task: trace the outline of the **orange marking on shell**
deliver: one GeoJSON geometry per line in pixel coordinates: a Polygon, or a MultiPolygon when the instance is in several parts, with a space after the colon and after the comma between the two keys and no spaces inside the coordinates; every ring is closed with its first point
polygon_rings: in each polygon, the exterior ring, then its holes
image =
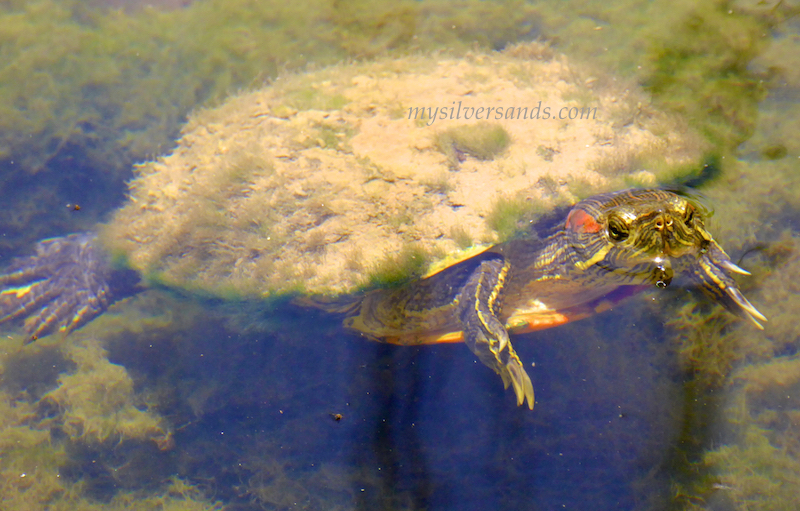
{"type": "Polygon", "coordinates": [[[602,228],[600,224],[587,212],[581,209],[573,209],[568,215],[565,228],[574,232],[593,233],[599,232],[602,228]]]}
{"type": "Polygon", "coordinates": [[[540,313],[521,315],[509,318],[509,322],[513,322],[515,326],[509,328],[509,331],[515,334],[524,333],[545,329],[561,325],[573,320],[580,319],[585,316],[568,316],[555,312],[550,312],[546,313],[540,313]]]}
{"type": "Polygon", "coordinates": [[[424,339],[426,339],[425,344],[442,343],[456,343],[464,341],[464,336],[462,331],[455,332],[451,332],[440,336],[429,336],[424,339]]]}
{"type": "Polygon", "coordinates": [[[383,341],[390,344],[401,345],[416,345],[427,344],[450,343],[458,343],[464,341],[463,331],[456,331],[443,334],[418,335],[418,334],[403,336],[388,336],[383,338],[383,341]]]}

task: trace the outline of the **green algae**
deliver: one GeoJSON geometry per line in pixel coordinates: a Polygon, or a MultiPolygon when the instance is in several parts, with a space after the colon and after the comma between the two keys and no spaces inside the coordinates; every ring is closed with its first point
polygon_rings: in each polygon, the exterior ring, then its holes
{"type": "Polygon", "coordinates": [[[428,192],[432,193],[445,195],[454,189],[454,187],[450,180],[449,173],[441,172],[432,178],[425,180],[426,179],[421,180],[421,184],[426,188],[428,192]]]}
{"type": "MultiPolygon", "coordinates": [[[[477,43],[484,48],[499,48],[523,38],[530,31],[529,20],[534,10],[522,2],[508,2],[490,6],[478,0],[468,0],[453,4],[441,1],[389,3],[372,0],[334,4],[321,0],[307,0],[297,3],[208,0],[192,2],[187,8],[168,11],[141,9],[132,12],[92,9],[78,0],[38,0],[31,2],[9,1],[0,4],[0,125],[0,175],[7,184],[0,191],[7,212],[6,235],[0,242],[5,249],[25,246],[54,232],[90,228],[121,200],[120,194],[107,194],[108,189],[122,189],[132,164],[168,149],[189,112],[201,105],[214,105],[233,92],[265,82],[282,71],[377,55],[390,51],[411,52],[419,49],[446,48],[461,52],[477,43]],[[65,210],[54,218],[57,208],[74,201],[82,191],[82,214],[72,216],[65,210]],[[74,182],[77,169],[98,193],[74,182]]],[[[333,108],[346,102],[342,97],[299,91],[294,101],[302,108],[333,108]]]]}
{"type": "MultiPolygon", "coordinates": [[[[46,339],[26,349],[32,353],[17,353],[11,349],[0,352],[0,367],[8,368],[10,364],[30,367],[3,371],[0,383],[0,479],[0,501],[5,509],[30,509],[106,511],[151,509],[204,511],[221,510],[222,504],[209,498],[199,486],[176,474],[154,482],[153,477],[168,466],[169,452],[174,446],[166,421],[148,407],[164,402],[151,397],[159,394],[134,390],[132,378],[124,366],[109,361],[109,349],[93,335],[102,332],[117,354],[129,362],[154,348],[148,343],[129,342],[131,333],[159,332],[171,339],[189,324],[181,319],[191,317],[190,323],[196,323],[196,317],[179,313],[180,308],[169,306],[170,313],[160,316],[155,312],[165,307],[154,297],[138,300],[124,308],[116,308],[85,329],[66,339],[46,339]],[[40,364],[54,364],[61,373],[57,380],[46,379],[50,388],[36,392],[20,391],[18,385],[29,385],[31,364],[38,356],[40,364]],[[61,362],[54,362],[52,353],[62,351],[61,362]],[[115,482],[112,491],[102,482],[104,478],[115,482]],[[91,470],[81,463],[88,457],[91,470]]],[[[4,345],[19,344],[21,339],[10,336],[4,345]]]]}
{"type": "Polygon", "coordinates": [[[445,155],[451,168],[457,168],[464,156],[470,156],[483,161],[489,161],[500,155],[511,144],[511,138],[507,131],[499,124],[485,123],[476,123],[476,124],[453,127],[438,133],[435,137],[434,142],[438,150],[445,155]]]}
{"type": "Polygon", "coordinates": [[[313,131],[304,144],[308,147],[318,146],[325,149],[329,149],[346,152],[352,151],[349,147],[349,139],[354,135],[355,131],[352,127],[345,124],[319,123],[313,127],[313,131]]]}
{"type": "Polygon", "coordinates": [[[397,287],[423,275],[431,262],[431,256],[424,250],[413,244],[404,247],[399,253],[387,255],[370,269],[368,287],[397,287]]]}
{"type": "MultiPolygon", "coordinates": [[[[769,319],[763,331],[730,325],[722,329],[709,329],[700,315],[694,325],[697,334],[711,341],[706,347],[696,343],[692,353],[706,352],[707,357],[695,366],[708,393],[724,396],[726,405],[716,419],[717,429],[713,442],[705,445],[705,452],[694,457],[698,486],[686,493],[694,503],[691,509],[708,509],[720,506],[738,510],[795,510],[798,504],[795,490],[800,484],[798,442],[792,427],[800,417],[800,404],[797,400],[798,365],[796,358],[798,331],[796,316],[800,301],[796,282],[799,277],[797,218],[800,214],[800,180],[796,169],[800,148],[796,142],[799,80],[791,68],[797,68],[797,26],[785,23],[773,26],[773,44],[754,58],[748,67],[763,78],[769,95],[759,108],[759,116],[752,135],[738,149],[739,159],[728,157],[721,161],[722,174],[703,191],[716,210],[710,226],[717,238],[753,276],[738,278],[743,290],[769,319]],[[703,376],[706,371],[716,376],[703,376]]],[[[769,13],[778,20],[794,7],[778,2],[769,13]]]]}
{"type": "Polygon", "coordinates": [[[530,223],[538,216],[545,212],[546,206],[538,201],[530,200],[522,196],[517,197],[500,197],[496,199],[487,217],[487,224],[497,235],[501,241],[506,241],[523,232],[525,232],[530,223]]]}
{"type": "MultiPolygon", "coordinates": [[[[64,437],[53,432],[62,431],[66,417],[61,414],[60,408],[47,405],[48,398],[37,403],[14,398],[4,390],[0,392],[0,457],[3,461],[0,471],[0,499],[5,509],[100,510],[170,509],[175,510],[220,510],[222,505],[208,500],[200,491],[176,477],[163,489],[144,496],[141,492],[121,492],[108,502],[100,502],[88,497],[84,493],[87,487],[84,481],[76,481],[64,476],[64,469],[70,465],[76,445],[95,444],[98,436],[91,434],[64,437]]],[[[108,383],[112,385],[102,394],[114,397],[114,383],[96,378],[98,389],[108,383]]],[[[64,392],[84,394],[86,389],[79,385],[64,392]]],[[[105,417],[103,421],[118,421],[113,413],[105,417]]],[[[105,360],[101,352],[93,351],[100,357],[95,364],[105,360]]],[[[77,433],[67,426],[63,431],[77,433]]],[[[92,406],[103,406],[102,399],[92,406]]]]}
{"type": "Polygon", "coordinates": [[[287,93],[285,108],[292,108],[298,110],[321,110],[325,111],[341,109],[347,104],[347,100],[344,96],[337,94],[328,95],[312,87],[305,87],[305,88],[294,90],[287,93]]]}
{"type": "Polygon", "coordinates": [[[656,107],[670,109],[684,116],[711,144],[716,155],[732,155],[739,144],[753,134],[758,119],[758,103],[765,97],[767,86],[792,72],[796,58],[791,49],[790,38],[782,38],[782,25],[796,13],[798,7],[786,2],[736,2],[721,0],[700,3],[688,1],[666,3],[625,0],[612,3],[593,1],[542,2],[537,5],[542,34],[560,50],[577,59],[583,58],[599,69],[609,70],[644,84],[652,94],[656,107]],[[767,65],[752,65],[771,52],[776,57],[767,65]],[[778,50],[772,51],[770,45],[780,45],[778,50]]]}
{"type": "Polygon", "coordinates": [[[706,3],[688,11],[680,22],[670,26],[669,33],[658,38],[649,51],[650,65],[645,78],[646,87],[658,101],[690,119],[712,143],[725,155],[752,135],[756,124],[758,104],[765,96],[766,92],[763,81],[748,68],[750,62],[764,50],[768,41],[766,34],[770,28],[769,21],[734,9],[733,3],[728,1],[717,1],[706,3]]]}
{"type": "Polygon", "coordinates": [[[454,241],[459,248],[463,250],[469,248],[474,245],[475,242],[471,235],[461,226],[454,226],[451,230],[451,236],[454,241]]]}
{"type": "Polygon", "coordinates": [[[800,442],[794,428],[800,416],[800,401],[796,397],[800,388],[800,366],[797,357],[776,357],[763,363],[747,365],[735,372],[734,384],[726,412],[725,442],[708,450],[702,458],[702,466],[713,478],[705,491],[710,501],[723,501],[733,509],[775,511],[796,509],[800,501],[796,490],[800,482],[800,442]]]}
{"type": "MultiPolygon", "coordinates": [[[[676,481],[676,502],[686,509],[715,509],[719,503],[736,510],[787,510],[797,508],[796,488],[800,482],[800,446],[792,426],[800,417],[800,364],[796,356],[784,355],[795,350],[799,332],[795,314],[800,304],[796,283],[800,275],[800,255],[798,235],[761,229],[766,243],[754,251],[741,263],[752,271],[754,277],[741,279],[742,290],[769,319],[763,332],[735,318],[718,306],[699,305],[690,300],[671,313],[676,316],[668,322],[687,373],[693,399],[687,403],[687,428],[691,432],[676,458],[676,471],[684,475],[676,481]]],[[[732,207],[754,211],[753,205],[746,202],[732,207]]],[[[754,195],[747,200],[758,202],[766,197],[754,195]]]]}
{"type": "MultiPolygon", "coordinates": [[[[13,159],[24,171],[39,172],[66,143],[95,148],[98,161],[108,164],[137,160],[167,142],[187,112],[198,104],[218,100],[235,90],[276,75],[279,69],[296,68],[313,58],[316,63],[331,63],[346,57],[381,53],[396,46],[433,47],[454,42],[451,29],[444,38],[432,23],[423,33],[428,45],[418,39],[419,23],[431,10],[444,17],[468,17],[484,8],[480,2],[466,2],[457,9],[446,4],[409,2],[391,5],[372,1],[361,2],[366,10],[350,3],[335,7],[330,14],[325,2],[310,1],[290,6],[272,3],[200,1],[183,10],[164,12],[151,9],[132,14],[84,10],[82,3],[42,1],[4,4],[0,16],[3,49],[10,60],[0,74],[4,94],[0,156],[13,159]],[[412,14],[415,32],[393,43],[375,36],[388,28],[384,20],[409,19],[401,13],[412,14]],[[359,28],[358,38],[348,37],[341,47],[331,44],[343,30],[349,33],[354,25],[359,28]],[[38,153],[25,147],[52,148],[38,153]],[[121,138],[96,139],[115,136],[123,128],[121,138]],[[25,85],[13,77],[26,76],[25,85]],[[265,24],[278,30],[259,30],[265,24]],[[299,32],[309,37],[298,41],[299,32]]],[[[497,6],[493,21],[506,42],[516,40],[524,31],[521,21],[526,13],[520,1],[497,6]]],[[[306,108],[342,103],[343,97],[320,98],[315,90],[298,91],[296,101],[306,108]]],[[[459,46],[471,45],[474,39],[466,33],[459,46]]],[[[491,38],[485,44],[495,47],[504,45],[491,38]]]]}
{"type": "Polygon", "coordinates": [[[790,511],[798,508],[800,501],[797,491],[800,480],[800,462],[795,451],[796,445],[777,445],[771,439],[774,435],[772,429],[753,424],[744,427],[741,436],[741,443],[723,446],[707,453],[704,458],[704,464],[718,473],[718,480],[712,486],[716,499],[727,503],[737,509],[745,509],[749,511],[790,511]]]}
{"type": "Polygon", "coordinates": [[[76,370],[70,374],[64,374],[59,378],[58,387],[43,396],[43,400],[51,401],[64,411],[61,428],[71,438],[80,438],[87,442],[103,443],[111,437],[120,441],[131,439],[147,440],[166,436],[167,432],[163,427],[159,418],[151,413],[138,409],[133,401],[133,381],[122,366],[108,362],[106,351],[95,340],[88,340],[82,345],[74,345],[69,348],[69,356],[77,365],[76,370]]]}

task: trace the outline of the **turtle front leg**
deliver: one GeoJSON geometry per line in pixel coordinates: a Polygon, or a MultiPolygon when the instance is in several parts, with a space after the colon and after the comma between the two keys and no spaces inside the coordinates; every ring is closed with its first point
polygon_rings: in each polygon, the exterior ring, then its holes
{"type": "Polygon", "coordinates": [[[750,274],[732,262],[729,257],[717,243],[712,240],[707,252],[689,264],[689,275],[699,286],[702,291],[713,300],[720,302],[731,312],[738,313],[750,320],[757,328],[764,329],[759,321],[767,321],[766,317],[760,312],[744,297],[730,273],[750,274]]]}
{"type": "Polygon", "coordinates": [[[483,261],[473,272],[462,290],[459,300],[459,315],[463,325],[464,341],[470,349],[482,362],[500,375],[506,389],[512,384],[516,395],[518,405],[522,405],[527,398],[529,408],[532,410],[534,405],[534,393],[531,381],[513,347],[503,323],[498,319],[499,307],[499,298],[510,267],[501,255],[483,261]]]}

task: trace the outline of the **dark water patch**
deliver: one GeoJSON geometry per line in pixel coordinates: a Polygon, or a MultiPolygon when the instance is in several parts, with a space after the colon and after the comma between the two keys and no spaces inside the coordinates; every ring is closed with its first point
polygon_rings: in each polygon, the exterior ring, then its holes
{"type": "Polygon", "coordinates": [[[12,395],[24,394],[28,400],[35,401],[49,391],[56,387],[58,379],[60,373],[74,370],[76,366],[71,360],[66,359],[60,349],[53,345],[24,349],[7,357],[0,382],[0,389],[12,395]]]}
{"type": "Polygon", "coordinates": [[[174,326],[114,335],[108,342],[109,359],[124,366],[133,378],[138,395],[169,424],[175,447],[161,451],[153,441],[76,447],[70,454],[69,477],[86,481],[90,496],[104,501],[120,491],[159,491],[176,475],[209,496],[241,510],[302,506],[318,509],[533,509],[579,508],[592,501],[593,509],[633,509],[646,502],[650,509],[664,509],[669,499],[669,453],[681,427],[681,374],[658,313],[664,304],[645,295],[594,319],[511,339],[523,361],[537,364],[529,369],[538,400],[533,411],[515,406],[514,395],[461,344],[404,347],[374,343],[343,331],[336,315],[272,310],[240,330],[241,323],[210,309],[190,323],[180,321],[181,298],[173,304],[174,326]]]}
{"type": "Polygon", "coordinates": [[[123,202],[126,189],[125,182],[132,174],[127,166],[125,171],[93,167],[85,154],[78,149],[67,145],[45,168],[36,173],[25,172],[21,169],[15,169],[7,162],[0,162],[0,173],[3,177],[3,185],[0,189],[0,198],[4,205],[3,221],[0,225],[0,262],[7,262],[12,257],[30,253],[35,243],[41,239],[69,233],[93,230],[98,222],[107,218],[108,214],[123,202]]]}

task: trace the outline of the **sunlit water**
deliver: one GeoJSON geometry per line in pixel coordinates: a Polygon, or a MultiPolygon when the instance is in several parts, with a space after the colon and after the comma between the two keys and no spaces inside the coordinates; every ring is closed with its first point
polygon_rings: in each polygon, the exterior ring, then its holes
{"type": "MultiPolygon", "coordinates": [[[[123,310],[73,336],[105,338],[110,362],[122,365],[133,378],[141,410],[150,405],[164,419],[172,441],[167,445],[131,440],[98,443],[70,442],[58,474],[71,483],[82,483],[81,495],[100,506],[126,492],[139,497],[162,494],[175,476],[199,489],[198,498],[221,502],[230,509],[442,509],[621,510],[695,506],[699,509],[743,509],[752,484],[731,462],[714,465],[705,473],[691,471],[709,450],[738,446],[738,457],[784,468],[763,474],[763,486],[797,487],[799,442],[791,430],[798,425],[797,377],[786,376],[787,399],[775,405],[768,390],[748,396],[750,422],[769,432],[771,442],[754,454],[754,441],[730,425],[731,409],[741,405],[742,380],[729,379],[700,391],[693,384],[706,368],[685,366],[676,331],[667,324],[690,295],[671,289],[643,294],[597,318],[547,331],[515,337],[514,345],[532,378],[537,397],[534,411],[515,406],[513,394],[462,345],[398,347],[373,343],[343,331],[336,316],[286,307],[275,311],[248,311],[232,321],[229,307],[177,297],[165,290],[150,291],[127,305],[144,311],[130,331],[112,320],[126,321],[123,310]],[[694,478],[709,478],[695,487],[697,497],[683,498],[694,478]],[[764,409],[778,418],[764,419],[764,409]],[[148,314],[161,319],[148,323],[148,314]]],[[[713,185],[709,197],[723,197],[718,204],[720,231],[734,258],[774,242],[784,230],[795,236],[800,226],[791,169],[800,165],[797,140],[785,126],[797,109],[797,84],[791,72],[762,106],[759,130],[742,151],[744,170],[713,185]],[[758,191],[773,193],[771,202],[747,196],[748,182],[771,183],[758,191]],[[737,200],[757,208],[740,226],[726,218],[746,215],[735,209],[737,200]]],[[[35,348],[4,347],[3,391],[35,400],[56,386],[57,372],[72,370],[52,341],[35,348]]],[[[766,335],[779,336],[757,362],[792,361],[797,352],[796,331],[766,323],[766,335]]],[[[787,296],[763,294],[758,281],[750,280],[746,289],[756,307],[792,314],[767,300],[792,300],[799,291],[790,287],[787,296]]],[[[791,253],[756,277],[794,271],[779,265],[791,260],[791,253]]],[[[750,325],[735,325],[737,343],[755,336],[750,325]]],[[[65,439],[57,421],[50,431],[54,445],[65,439]]],[[[38,420],[58,413],[39,403],[38,420]]],[[[728,377],[747,365],[752,357],[737,361],[728,377]]],[[[796,37],[797,26],[786,23],[784,37],[796,37]]],[[[757,509],[773,509],[766,491],[757,509]]],[[[787,319],[769,317],[779,326],[787,319]]]]}

